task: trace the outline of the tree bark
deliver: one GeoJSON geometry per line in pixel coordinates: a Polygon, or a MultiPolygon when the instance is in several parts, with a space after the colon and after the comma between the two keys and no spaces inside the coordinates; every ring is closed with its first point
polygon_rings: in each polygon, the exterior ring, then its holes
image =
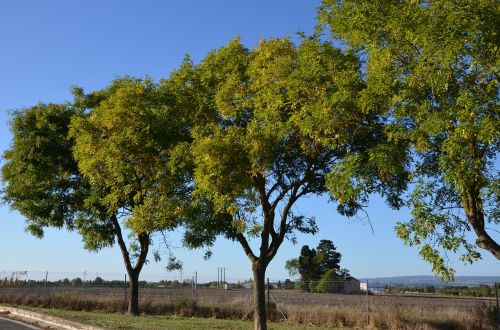
{"type": "Polygon", "coordinates": [[[267,330],[267,317],[266,312],[265,289],[265,275],[266,267],[261,260],[260,262],[253,263],[253,285],[254,307],[254,330],[267,330]]]}
{"type": "Polygon", "coordinates": [[[128,309],[127,313],[131,315],[138,315],[140,311],[139,308],[138,296],[139,286],[139,272],[134,269],[133,269],[128,272],[128,273],[130,281],[129,283],[130,292],[129,296],[128,309]]]}

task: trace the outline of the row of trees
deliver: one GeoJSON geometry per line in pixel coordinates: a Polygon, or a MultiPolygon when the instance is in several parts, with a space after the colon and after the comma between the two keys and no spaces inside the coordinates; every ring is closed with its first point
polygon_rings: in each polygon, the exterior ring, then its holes
{"type": "Polygon", "coordinates": [[[480,297],[495,297],[496,295],[500,295],[500,288],[496,289],[499,291],[495,294],[495,285],[491,286],[482,284],[478,286],[446,286],[437,288],[433,285],[428,285],[423,287],[405,286],[385,286],[385,292],[397,294],[402,293],[436,293],[440,294],[457,296],[480,297]]]}
{"type": "Polygon", "coordinates": [[[13,143],[4,155],[2,199],[26,218],[28,232],[42,238],[45,226],[79,231],[87,249],[98,250],[118,243],[130,281],[129,313],[138,314],[138,278],[149,252],[153,236],[183,226],[186,248],[210,246],[220,234],[239,243],[251,262],[254,277],[255,327],[266,329],[264,282],[266,269],[286,237],[293,240],[294,232],[316,233],[315,221],[297,212],[293,205],[303,196],[329,193],[341,214],[351,216],[366,205],[370,194],[381,194],[392,208],[411,207],[412,220],[398,224],[397,234],[411,245],[419,245],[422,257],[433,265],[434,272],[448,278],[454,275],[440,252],[447,250],[462,254],[463,261],[472,262],[480,257],[477,246],[500,258],[500,247],[487,228],[499,224],[499,181],[494,162],[500,145],[498,113],[498,37],[499,4],[492,0],[413,2],[324,0],[319,12],[319,27],[344,45],[342,49],[319,37],[304,37],[297,45],[286,39],[263,40],[253,49],[246,49],[237,38],[222,48],[211,52],[197,65],[187,59],[171,76],[156,83],[150,79],[119,78],[102,90],[89,93],[75,87],[72,102],[65,104],[41,104],[14,112],[12,121],[13,143]],[[469,241],[466,235],[471,229],[477,237],[476,244],[469,241]],[[412,190],[408,201],[402,197],[409,186],[412,190]],[[258,249],[251,248],[250,239],[258,239],[258,249]]]}

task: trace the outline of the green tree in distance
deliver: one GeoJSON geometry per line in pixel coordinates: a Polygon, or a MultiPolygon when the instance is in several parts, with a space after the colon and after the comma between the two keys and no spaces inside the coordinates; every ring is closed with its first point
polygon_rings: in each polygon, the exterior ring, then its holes
{"type": "Polygon", "coordinates": [[[408,222],[399,223],[396,228],[397,233],[406,243],[420,247],[421,257],[433,265],[434,272],[448,279],[455,274],[443,256],[444,250],[459,253],[463,261],[471,263],[481,257],[476,247],[486,250],[500,260],[500,246],[493,236],[499,225],[500,195],[498,172],[495,165],[500,143],[499,104],[499,48],[500,4],[497,0],[436,1],[346,1],[324,0],[319,12],[319,22],[330,29],[332,37],[343,41],[347,48],[357,51],[363,60],[366,73],[367,95],[380,104],[388,119],[384,132],[393,143],[407,146],[413,156],[412,171],[413,190],[408,201],[412,217],[408,222]],[[476,236],[475,244],[466,239],[471,230],[476,236]]]}
{"type": "Polygon", "coordinates": [[[341,254],[336,249],[336,248],[331,240],[320,240],[320,241],[316,249],[317,254],[316,258],[319,266],[319,272],[322,274],[331,269],[335,271],[339,271],[340,269],[341,254]]]}
{"type": "MultiPolygon", "coordinates": [[[[200,65],[191,67],[191,78],[185,85],[196,86],[194,98],[198,103],[197,108],[203,108],[208,120],[204,125],[194,125],[191,149],[195,187],[194,195],[211,203],[220,220],[213,223],[191,221],[188,225],[188,244],[194,247],[213,242],[217,233],[239,242],[251,262],[254,280],[255,316],[255,329],[266,329],[264,286],[265,270],[286,238],[292,238],[295,231],[310,233],[317,230],[313,219],[298,213],[292,208],[302,196],[327,193],[326,174],[331,172],[335,164],[350,152],[364,150],[379,142],[378,135],[370,130],[369,124],[378,125],[376,114],[357,108],[358,92],[363,89],[357,58],[342,52],[328,43],[323,44],[314,39],[304,39],[298,47],[286,39],[263,41],[253,50],[247,50],[236,38],[226,46],[209,54],[200,65]],[[252,248],[251,239],[257,240],[257,249],[252,248]]],[[[359,206],[347,200],[339,200],[341,212],[353,215],[359,206]]],[[[333,173],[329,180],[334,183],[336,177],[333,173]]]]}
{"type": "MultiPolygon", "coordinates": [[[[298,269],[297,270],[301,277],[301,286],[302,290],[309,292],[311,289],[311,282],[319,280],[319,266],[316,259],[317,258],[317,254],[315,249],[310,249],[306,244],[301,248],[301,252],[299,257],[297,260],[298,269]]],[[[293,260],[291,263],[294,264],[293,260]]]]}
{"type": "Polygon", "coordinates": [[[340,269],[341,254],[336,249],[332,241],[328,240],[321,240],[316,249],[311,249],[306,244],[301,248],[301,252],[298,258],[287,260],[285,266],[291,276],[300,275],[301,286],[302,290],[307,291],[331,292],[332,283],[336,281],[343,281],[350,278],[348,269],[340,269]]]}

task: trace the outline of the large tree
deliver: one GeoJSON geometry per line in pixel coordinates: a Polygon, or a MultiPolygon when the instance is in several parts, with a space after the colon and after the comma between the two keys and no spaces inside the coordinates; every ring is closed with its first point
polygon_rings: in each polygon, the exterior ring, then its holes
{"type": "Polygon", "coordinates": [[[397,233],[407,244],[419,246],[422,257],[433,265],[434,272],[448,278],[453,274],[441,252],[450,251],[459,253],[464,261],[472,262],[481,257],[476,247],[482,248],[500,260],[500,246],[494,236],[498,232],[500,201],[498,171],[495,164],[500,144],[499,103],[499,49],[500,3],[495,0],[432,1],[346,0],[324,0],[319,12],[319,22],[329,28],[333,38],[342,40],[346,48],[358,51],[363,61],[368,95],[380,105],[388,117],[385,133],[393,143],[407,146],[413,156],[412,170],[413,188],[408,204],[411,208],[412,219],[397,226],[397,233]],[[476,235],[475,245],[467,239],[469,230],[476,235]]]}
{"type": "MultiPolygon", "coordinates": [[[[198,247],[204,241],[212,243],[218,233],[240,243],[251,263],[254,277],[255,329],[267,329],[264,290],[265,271],[286,237],[293,239],[294,232],[316,232],[315,220],[299,213],[293,206],[304,196],[322,194],[327,191],[326,176],[338,161],[351,151],[365,149],[377,139],[367,126],[376,122],[373,115],[357,107],[357,92],[363,89],[357,58],[342,52],[328,43],[324,44],[315,39],[304,39],[298,47],[286,39],[263,41],[253,50],[247,50],[236,38],[226,46],[209,54],[199,65],[192,68],[192,78],[185,86],[197,85],[193,99],[198,99],[196,108],[203,108],[208,120],[202,125],[194,125],[191,151],[194,168],[195,196],[211,204],[219,220],[211,223],[205,221],[188,223],[188,242],[193,239],[198,247]],[[252,241],[257,244],[257,249],[252,248],[252,241]]],[[[354,213],[357,206],[343,199],[340,210],[345,213],[354,213]]]]}
{"type": "Polygon", "coordinates": [[[82,108],[81,115],[72,118],[69,136],[74,139],[73,154],[83,175],[91,184],[102,188],[102,204],[117,228],[120,220],[131,232],[133,240],[130,252],[125,249],[122,235],[117,229],[116,234],[130,281],[130,294],[129,313],[138,314],[138,282],[140,272],[146,261],[153,234],[174,228],[180,224],[183,215],[179,210],[190,190],[184,175],[174,173],[171,155],[179,144],[189,140],[189,131],[184,117],[178,110],[168,80],[164,80],[159,84],[155,84],[149,79],[144,80],[128,78],[114,80],[107,88],[85,95],[80,89],[74,105],[82,108]]]}
{"type": "Polygon", "coordinates": [[[12,123],[13,143],[4,155],[5,164],[2,168],[2,180],[5,184],[2,194],[3,200],[13,209],[18,211],[26,218],[27,230],[38,237],[42,237],[45,227],[76,229],[82,236],[85,248],[93,251],[119,244],[130,281],[129,313],[138,315],[138,276],[146,260],[151,242],[152,233],[177,226],[179,217],[174,211],[178,201],[185,195],[183,176],[169,175],[169,150],[183,137],[188,136],[186,130],[178,131],[181,116],[173,114],[173,107],[169,107],[168,88],[155,85],[151,82],[126,78],[117,80],[103,90],[85,95],[81,89],[75,89],[75,103],[41,105],[14,112],[12,123]],[[124,235],[125,226],[131,231],[130,240],[124,235]]]}

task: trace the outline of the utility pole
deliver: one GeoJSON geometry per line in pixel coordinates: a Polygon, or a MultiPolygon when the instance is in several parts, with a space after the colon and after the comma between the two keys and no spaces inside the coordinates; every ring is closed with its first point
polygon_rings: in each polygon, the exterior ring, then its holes
{"type": "Polygon", "coordinates": [[[127,274],[125,274],[124,277],[124,293],[125,303],[127,303],[127,274]]]}
{"type": "Polygon", "coordinates": [[[498,294],[500,286],[498,284],[500,283],[495,282],[494,288],[495,288],[496,305],[497,317],[497,321],[500,326],[500,317],[499,300],[499,294],[498,294]]]}
{"type": "Polygon", "coordinates": [[[192,284],[191,282],[192,290],[192,304],[194,304],[195,290],[195,278],[193,275],[192,280],[192,284]]]}
{"type": "Polygon", "coordinates": [[[44,286],[44,304],[46,300],[46,298],[47,285],[48,277],[48,271],[46,271],[45,281],[44,286]]]}

